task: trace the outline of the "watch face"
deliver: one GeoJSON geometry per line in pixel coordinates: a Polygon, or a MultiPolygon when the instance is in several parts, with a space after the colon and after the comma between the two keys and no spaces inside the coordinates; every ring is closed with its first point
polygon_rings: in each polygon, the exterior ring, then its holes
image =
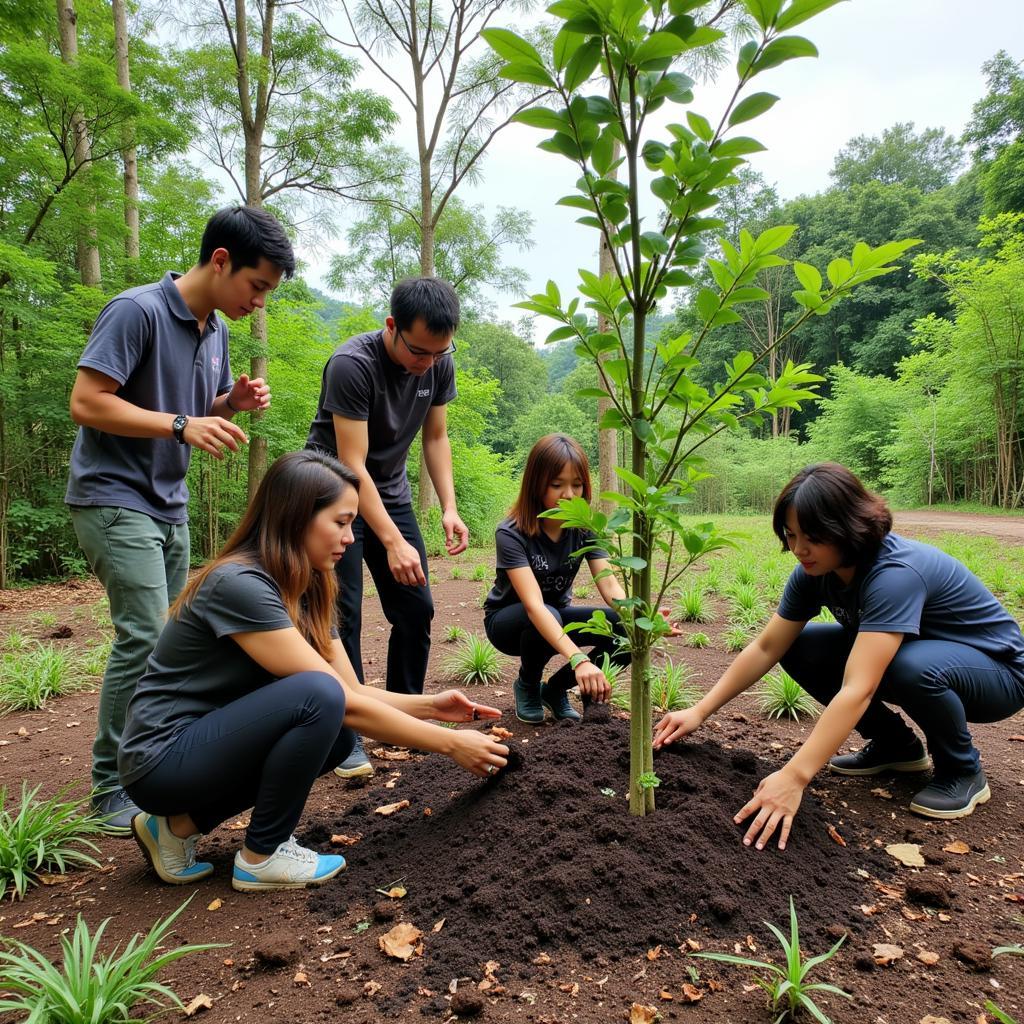
{"type": "Polygon", "coordinates": [[[188,418],[185,414],[180,414],[173,420],[172,429],[177,439],[180,441],[182,440],[182,433],[187,424],[188,418]]]}

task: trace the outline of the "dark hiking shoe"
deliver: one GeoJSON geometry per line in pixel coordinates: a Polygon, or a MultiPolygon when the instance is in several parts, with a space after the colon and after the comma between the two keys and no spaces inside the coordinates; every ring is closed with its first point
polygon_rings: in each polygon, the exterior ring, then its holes
{"type": "Polygon", "coordinates": [[[942,819],[954,819],[969,816],[978,804],[987,803],[991,795],[985,775],[981,770],[974,774],[935,779],[915,796],[910,805],[910,811],[926,817],[942,819]]]}
{"type": "Polygon", "coordinates": [[[541,724],[544,720],[544,707],[541,700],[541,689],[539,683],[532,686],[527,686],[517,677],[514,686],[515,712],[518,719],[527,724],[541,724]]]}
{"type": "Polygon", "coordinates": [[[863,748],[853,753],[833,756],[829,762],[829,769],[835,773],[852,776],[866,776],[878,774],[886,771],[907,772],[916,772],[928,770],[930,763],[927,753],[922,743],[916,739],[912,745],[897,750],[890,747],[882,746],[873,740],[868,741],[863,748]]]}
{"type": "Polygon", "coordinates": [[[554,688],[546,684],[541,689],[541,701],[551,712],[556,721],[567,720],[578,722],[582,720],[582,716],[572,706],[569,700],[567,691],[560,688],[554,688]]]}
{"type": "Polygon", "coordinates": [[[92,805],[96,814],[103,819],[106,831],[112,836],[120,838],[133,838],[132,819],[141,812],[122,787],[93,797],[92,805]]]}
{"type": "Polygon", "coordinates": [[[347,758],[339,765],[335,767],[334,772],[338,777],[345,779],[372,776],[375,770],[365,751],[361,737],[357,737],[356,743],[347,758]]]}

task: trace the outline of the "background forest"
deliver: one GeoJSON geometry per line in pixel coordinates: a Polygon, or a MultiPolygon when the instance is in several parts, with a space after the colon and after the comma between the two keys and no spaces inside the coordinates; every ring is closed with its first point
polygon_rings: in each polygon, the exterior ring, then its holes
{"type": "MultiPolygon", "coordinates": [[[[381,325],[393,281],[411,273],[436,274],[457,285],[466,312],[457,357],[459,398],[449,409],[459,508],[477,543],[486,544],[511,499],[525,454],[537,437],[556,428],[578,437],[598,464],[597,400],[576,395],[596,384],[594,368],[567,342],[535,347],[532,322],[496,322],[491,297],[496,289],[520,298],[525,276],[513,265],[530,244],[530,217],[512,207],[487,210],[458,193],[481,176],[490,140],[536,92],[497,76],[499,63],[477,35],[486,24],[508,24],[532,14],[528,0],[456,0],[428,24],[409,0],[187,4],[170,19],[121,0],[0,0],[0,586],[86,570],[62,502],[74,429],[67,407],[77,361],[97,313],[113,294],[193,263],[205,219],[228,201],[267,206],[304,238],[328,238],[340,207],[352,211],[347,250],[330,264],[330,297],[299,276],[273,293],[264,314],[231,325],[233,371],[265,372],[274,393],[271,413],[247,426],[251,450],[221,462],[194,452],[189,477],[194,558],[207,558],[231,530],[266,462],[304,444],[325,360],[344,338],[381,325]],[[384,96],[356,84],[361,65],[380,75],[384,96]],[[416,131],[396,132],[402,116],[416,131]]],[[[788,223],[799,227],[781,255],[823,267],[862,240],[873,246],[898,237],[923,240],[900,271],[867,284],[825,318],[816,318],[771,357],[770,376],[789,358],[827,376],[817,401],[706,444],[708,477],[694,491],[696,512],[765,511],[784,481],[807,461],[841,460],[900,505],[964,502],[1010,510],[1024,504],[1024,65],[1002,50],[983,66],[987,85],[961,138],[906,122],[851,140],[835,156],[828,190],[788,199],[752,170],[743,171],[720,212],[730,237],[788,223]]],[[[759,282],[771,296],[716,333],[701,361],[709,386],[739,349],[766,350],[800,310],[770,269],[759,282]]],[[[698,282],[646,323],[650,347],[690,329],[698,282]]],[[[420,500],[430,544],[439,544],[438,518],[425,491],[420,500]]],[[[410,456],[410,476],[419,485],[419,448],[410,456]]],[[[743,38],[744,20],[736,14],[732,34],[743,38]]]]}

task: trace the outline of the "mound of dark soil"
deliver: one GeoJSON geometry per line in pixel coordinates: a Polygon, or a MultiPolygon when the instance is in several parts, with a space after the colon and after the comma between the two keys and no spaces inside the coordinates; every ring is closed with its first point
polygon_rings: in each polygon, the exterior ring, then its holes
{"type": "Polygon", "coordinates": [[[585,960],[636,955],[657,944],[677,945],[687,939],[767,937],[764,920],[787,926],[789,893],[796,897],[805,949],[827,949],[839,927],[855,932],[868,927],[859,906],[874,899],[867,875],[889,878],[891,867],[850,821],[842,824],[845,848],[829,837],[831,817],[808,791],[787,851],[746,849],[731,816],[745,803],[758,779],[776,767],[744,751],[726,749],[713,742],[680,744],[656,756],[655,769],[661,780],[654,816],[631,818],[624,793],[628,770],[628,723],[616,718],[544,729],[511,742],[523,757],[516,769],[479,783],[439,756],[406,765],[392,792],[410,805],[388,818],[374,813],[377,801],[361,797],[329,827],[305,833],[312,845],[327,846],[332,831],[363,836],[351,850],[347,876],[311,895],[311,909],[328,919],[344,919],[349,928],[381,899],[376,890],[399,879],[409,893],[399,901],[400,916],[425,932],[422,982],[441,989],[454,977],[480,977],[480,965],[491,958],[529,978],[534,957],[569,945],[585,960]],[[444,917],[444,927],[433,933],[432,926],[444,917]]]}

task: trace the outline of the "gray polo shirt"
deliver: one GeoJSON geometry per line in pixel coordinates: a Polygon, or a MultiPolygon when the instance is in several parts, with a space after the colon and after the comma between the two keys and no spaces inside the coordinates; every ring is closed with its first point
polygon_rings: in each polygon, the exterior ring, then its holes
{"type": "Polygon", "coordinates": [[[127,708],[125,726],[118,753],[118,765],[122,784],[131,784],[152,769],[174,744],[180,733],[198,718],[274,681],[274,677],[248,656],[232,638],[232,634],[286,629],[295,625],[287,614],[278,586],[259,564],[227,563],[213,570],[178,617],[169,619],[127,708]]]}
{"type": "MultiPolygon", "coordinates": [[[[173,282],[181,275],[169,271],[159,282],[127,290],[110,301],[101,312],[77,366],[99,371],[118,382],[117,396],[143,409],[198,417],[208,415],[216,397],[232,388],[226,324],[212,312],[200,337],[197,320],[173,282]]],[[[188,491],[185,481],[191,448],[172,439],[122,437],[85,426],[80,427],[73,449],[65,502],[71,506],[107,506],[134,509],[162,522],[177,524],[187,522],[188,491]]]]}
{"type": "Polygon", "coordinates": [[[367,422],[368,442],[366,468],[383,502],[391,506],[411,503],[411,493],[406,472],[406,461],[410,445],[423,424],[431,407],[445,405],[457,397],[452,356],[445,356],[421,376],[412,375],[391,359],[385,350],[382,330],[352,337],[338,347],[325,366],[317,410],[311,425],[306,446],[337,455],[333,414],[349,419],[367,422]]]}

